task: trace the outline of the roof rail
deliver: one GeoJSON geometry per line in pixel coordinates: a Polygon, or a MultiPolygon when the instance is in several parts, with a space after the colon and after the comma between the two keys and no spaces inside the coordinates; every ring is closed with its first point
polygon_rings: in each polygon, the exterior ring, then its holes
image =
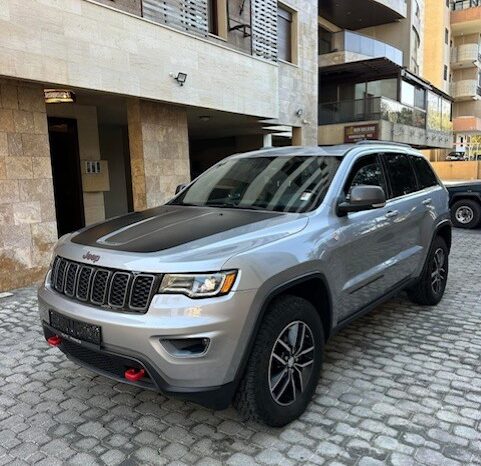
{"type": "Polygon", "coordinates": [[[364,140],[356,142],[356,145],[375,144],[390,145],[403,147],[412,148],[409,144],[396,142],[377,140],[364,140]]]}

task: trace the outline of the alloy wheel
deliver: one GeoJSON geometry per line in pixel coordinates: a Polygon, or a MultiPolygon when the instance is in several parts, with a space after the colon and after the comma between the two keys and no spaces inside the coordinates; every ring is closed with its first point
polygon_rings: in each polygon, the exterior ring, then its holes
{"type": "Polygon", "coordinates": [[[446,258],[445,252],[442,248],[438,248],[435,252],[433,258],[431,270],[431,283],[433,292],[438,296],[443,290],[444,285],[446,278],[446,270],[445,266],[446,258]]]}
{"type": "Polygon", "coordinates": [[[315,353],[315,344],[311,328],[305,322],[299,321],[294,321],[285,327],[280,334],[273,346],[271,353],[268,372],[270,393],[274,401],[280,405],[287,406],[295,402],[303,392],[310,378],[314,361],[315,353]]]}

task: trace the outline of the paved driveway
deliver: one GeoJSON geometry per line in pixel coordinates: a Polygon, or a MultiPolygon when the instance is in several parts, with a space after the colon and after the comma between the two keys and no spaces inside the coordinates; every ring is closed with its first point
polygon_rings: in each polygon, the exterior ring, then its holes
{"type": "Polygon", "coordinates": [[[0,464],[107,464],[222,464],[245,465],[257,463],[282,465],[297,464],[383,464],[406,465],[417,463],[429,465],[481,464],[481,232],[455,232],[450,279],[445,300],[436,308],[413,307],[402,295],[344,330],[328,344],[324,373],[313,402],[300,420],[283,429],[270,429],[251,423],[243,423],[233,410],[214,412],[95,376],[69,362],[58,350],[48,348],[40,334],[34,289],[19,290],[11,297],[0,299],[0,464]]]}

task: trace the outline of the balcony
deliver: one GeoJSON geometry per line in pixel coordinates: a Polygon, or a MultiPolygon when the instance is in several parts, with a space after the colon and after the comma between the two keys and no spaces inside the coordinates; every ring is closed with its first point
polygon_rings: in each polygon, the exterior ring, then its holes
{"type": "Polygon", "coordinates": [[[481,5],[481,0],[453,0],[451,3],[451,8],[454,12],[455,11],[463,10],[476,7],[481,5]]]}
{"type": "Polygon", "coordinates": [[[343,0],[319,0],[319,15],[341,28],[355,30],[394,22],[407,17],[407,4],[406,0],[367,0],[363,1],[343,0]]]}
{"type": "Polygon", "coordinates": [[[354,124],[363,122],[377,127],[377,137],[382,140],[405,143],[422,148],[452,148],[452,123],[450,119],[450,112],[447,107],[444,112],[436,108],[429,112],[416,108],[408,106],[394,100],[384,97],[372,98],[325,103],[319,105],[319,136],[321,144],[332,144],[340,142],[339,138],[347,128],[343,124],[354,124]],[[334,125],[327,128],[323,125],[334,125]]]}
{"type": "Polygon", "coordinates": [[[345,63],[360,61],[372,58],[386,58],[400,66],[403,64],[403,53],[398,49],[385,43],[367,36],[350,31],[340,31],[331,35],[331,52],[319,56],[319,66],[322,67],[345,63]]]}
{"type": "Polygon", "coordinates": [[[480,66],[481,61],[481,57],[479,45],[476,43],[472,43],[470,44],[462,44],[452,49],[451,58],[451,66],[453,70],[461,69],[476,66],[480,66]]]}
{"type": "Polygon", "coordinates": [[[475,100],[479,100],[481,97],[481,88],[478,81],[474,79],[470,79],[466,80],[463,80],[452,83],[451,90],[451,95],[456,101],[475,100]]]}
{"type": "Polygon", "coordinates": [[[419,128],[426,128],[427,117],[426,116],[426,111],[412,107],[407,106],[391,99],[384,97],[377,97],[357,100],[350,100],[320,104],[319,109],[319,125],[324,125],[353,122],[372,121],[382,120],[401,124],[419,128]]]}
{"type": "Polygon", "coordinates": [[[478,34],[481,29],[481,0],[467,0],[459,1],[457,0],[451,4],[451,27],[453,35],[472,34],[478,34]]]}
{"type": "Polygon", "coordinates": [[[97,2],[118,10],[122,11],[141,17],[154,23],[165,25],[215,42],[219,41],[224,45],[243,52],[264,58],[270,61],[277,61],[276,23],[276,10],[272,8],[267,8],[260,3],[249,0],[244,2],[240,13],[235,0],[224,0],[228,15],[222,18],[224,31],[220,33],[218,23],[213,29],[206,0],[96,0],[97,2]],[[216,34],[211,34],[212,30],[216,30],[216,34]],[[218,32],[221,39],[215,37],[218,32]]]}

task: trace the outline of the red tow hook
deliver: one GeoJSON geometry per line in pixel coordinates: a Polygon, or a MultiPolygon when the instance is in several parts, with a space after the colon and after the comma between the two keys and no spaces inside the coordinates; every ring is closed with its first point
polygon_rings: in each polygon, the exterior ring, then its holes
{"type": "Polygon", "coordinates": [[[132,382],[136,382],[142,379],[145,375],[145,370],[143,369],[129,368],[131,369],[126,370],[124,374],[124,377],[128,380],[132,382]]]}
{"type": "Polygon", "coordinates": [[[53,347],[58,347],[62,342],[62,338],[60,337],[61,336],[56,335],[52,336],[47,339],[48,344],[53,347]]]}

